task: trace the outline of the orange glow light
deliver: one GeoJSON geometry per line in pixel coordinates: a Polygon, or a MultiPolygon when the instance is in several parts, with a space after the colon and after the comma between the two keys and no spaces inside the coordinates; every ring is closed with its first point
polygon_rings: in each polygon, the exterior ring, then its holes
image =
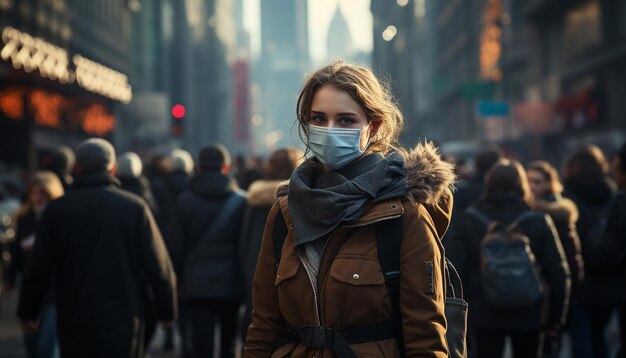
{"type": "Polygon", "coordinates": [[[12,88],[8,88],[0,92],[0,111],[4,113],[8,117],[15,120],[19,121],[23,119],[24,115],[24,103],[23,99],[24,91],[23,89],[12,88]]]}
{"type": "Polygon", "coordinates": [[[79,117],[81,121],[83,129],[87,134],[102,136],[111,133],[116,126],[116,122],[114,117],[106,111],[105,107],[101,105],[93,105],[80,112],[79,117]]]}
{"type": "Polygon", "coordinates": [[[40,126],[61,129],[63,128],[60,116],[61,111],[64,105],[64,99],[61,95],[55,94],[51,94],[41,90],[33,90],[30,95],[30,100],[34,113],[35,123],[40,126]]]}

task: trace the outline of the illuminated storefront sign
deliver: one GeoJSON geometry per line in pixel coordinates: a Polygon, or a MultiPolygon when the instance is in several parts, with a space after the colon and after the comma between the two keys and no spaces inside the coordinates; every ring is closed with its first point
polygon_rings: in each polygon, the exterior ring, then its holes
{"type": "Polygon", "coordinates": [[[80,98],[68,98],[58,93],[39,89],[33,89],[25,87],[10,86],[0,90],[0,115],[11,120],[22,121],[27,117],[32,118],[33,122],[37,127],[46,128],[51,128],[64,131],[81,131],[90,135],[104,136],[110,134],[116,126],[116,119],[103,104],[94,101],[80,98]]]}
{"type": "Polygon", "coordinates": [[[15,69],[22,69],[28,73],[36,71],[43,77],[63,83],[77,83],[81,87],[86,90],[123,103],[129,103],[132,98],[132,89],[128,82],[127,76],[119,72],[77,54],[72,57],[73,66],[70,67],[67,51],[41,39],[20,31],[11,27],[5,27],[2,32],[2,41],[4,45],[0,51],[0,58],[6,61],[10,61],[15,69]]]}

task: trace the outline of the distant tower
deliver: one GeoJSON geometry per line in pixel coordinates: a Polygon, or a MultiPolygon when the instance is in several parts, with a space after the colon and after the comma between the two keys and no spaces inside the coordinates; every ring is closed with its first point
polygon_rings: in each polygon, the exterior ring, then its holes
{"type": "Polygon", "coordinates": [[[327,39],[327,55],[330,60],[339,57],[351,63],[354,52],[352,38],[347,22],[341,10],[339,3],[333,18],[330,24],[327,39]]]}

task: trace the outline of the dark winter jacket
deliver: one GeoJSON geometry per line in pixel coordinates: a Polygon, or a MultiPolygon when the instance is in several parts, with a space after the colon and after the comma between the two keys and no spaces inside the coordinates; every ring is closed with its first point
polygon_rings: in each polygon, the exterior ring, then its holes
{"type": "Polygon", "coordinates": [[[178,275],[182,275],[183,247],[179,245],[183,240],[178,236],[182,232],[179,226],[176,205],[178,198],[183,191],[187,190],[189,182],[189,176],[183,171],[177,171],[168,174],[152,177],[151,182],[153,193],[159,208],[159,214],[157,217],[158,224],[173,262],[175,271],[178,275]]]}
{"type": "Polygon", "coordinates": [[[176,318],[176,279],[166,250],[150,209],[139,197],[119,189],[117,180],[106,174],[85,174],[77,178],[73,190],[61,198],[49,204],[39,226],[33,254],[33,263],[24,279],[18,311],[19,318],[30,320],[36,319],[45,293],[48,289],[53,271],[57,278],[55,282],[59,338],[62,357],[129,357],[136,358],[143,357],[144,289],[148,284],[154,293],[160,320],[168,321],[176,318]]]}
{"type": "Polygon", "coordinates": [[[595,263],[606,271],[613,270],[621,275],[621,287],[626,286],[626,193],[622,190],[616,196],[609,210],[607,217],[606,228],[597,252],[595,256],[595,263]]]}
{"type": "Polygon", "coordinates": [[[149,181],[145,176],[135,177],[125,177],[119,176],[118,178],[121,184],[121,188],[134,194],[144,199],[151,209],[156,218],[159,214],[157,202],[152,192],[151,186],[149,181]]]}
{"type": "Polygon", "coordinates": [[[245,209],[245,198],[240,193],[232,180],[218,172],[205,172],[197,174],[190,182],[190,189],[182,193],[178,200],[177,209],[181,232],[182,245],[184,252],[183,271],[180,277],[181,285],[181,299],[187,300],[200,299],[240,299],[242,283],[240,267],[238,256],[238,242],[245,209]],[[214,220],[228,199],[232,195],[238,195],[242,197],[238,203],[236,209],[223,227],[222,232],[204,241],[206,231],[214,224],[214,220]],[[185,282],[204,282],[204,285],[186,285],[185,282]],[[200,256],[194,254],[194,250],[201,250],[205,253],[200,256]]]}
{"type": "Polygon", "coordinates": [[[553,221],[565,253],[570,268],[572,283],[572,302],[577,301],[577,296],[580,286],[584,279],[584,264],[580,239],[576,227],[579,216],[578,210],[575,203],[571,200],[558,195],[550,194],[536,201],[534,209],[549,215],[553,221]]]}
{"type": "Polygon", "coordinates": [[[6,281],[13,285],[14,285],[18,274],[24,274],[32,261],[32,247],[30,250],[23,247],[26,241],[34,237],[39,221],[34,211],[31,208],[25,215],[16,217],[16,243],[11,247],[12,259],[11,264],[7,272],[6,281]]]}
{"type": "MultiPolygon", "coordinates": [[[[482,196],[484,192],[484,176],[477,176],[461,182],[457,184],[455,193],[454,194],[454,200],[455,204],[453,210],[454,214],[459,213],[463,211],[482,196]]],[[[454,215],[453,220],[454,222],[454,215]]]]}
{"type": "Polygon", "coordinates": [[[240,260],[242,267],[242,271],[244,283],[244,293],[246,306],[246,315],[244,325],[245,329],[249,324],[251,319],[252,299],[252,285],[254,277],[258,255],[259,255],[264,230],[269,212],[276,199],[276,192],[282,181],[272,181],[260,180],[253,183],[249,188],[247,205],[243,223],[239,246],[240,260]]]}
{"type": "MultiPolygon", "coordinates": [[[[505,329],[536,330],[544,327],[557,328],[563,324],[567,313],[570,288],[569,268],[552,220],[545,214],[537,214],[521,222],[518,227],[530,240],[530,245],[549,288],[549,296],[537,305],[522,310],[499,310],[485,299],[482,290],[480,262],[480,245],[486,232],[486,226],[478,219],[464,211],[444,239],[447,256],[458,270],[464,285],[466,297],[469,304],[469,325],[474,328],[491,329],[505,329]]],[[[485,196],[472,205],[491,219],[508,225],[530,209],[517,193],[501,193],[485,196]]]]}
{"type": "Polygon", "coordinates": [[[564,181],[565,191],[564,195],[575,202],[579,210],[580,216],[576,226],[580,237],[583,257],[586,263],[585,270],[585,279],[580,289],[579,301],[583,304],[595,305],[614,306],[618,304],[625,290],[620,283],[620,277],[616,272],[604,270],[596,265],[593,258],[596,254],[593,249],[595,245],[593,241],[597,239],[593,233],[598,225],[607,215],[616,190],[614,182],[608,177],[593,178],[589,177],[575,178],[564,181]]]}

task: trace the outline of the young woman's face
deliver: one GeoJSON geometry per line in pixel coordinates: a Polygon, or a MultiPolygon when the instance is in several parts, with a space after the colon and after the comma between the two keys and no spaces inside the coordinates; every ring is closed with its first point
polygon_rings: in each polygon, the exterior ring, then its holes
{"type": "Polygon", "coordinates": [[[550,192],[550,184],[546,177],[540,172],[535,170],[528,170],[527,173],[530,188],[534,196],[538,198],[542,197],[550,192]]]}
{"type": "Polygon", "coordinates": [[[317,90],[313,96],[310,115],[308,124],[322,127],[345,128],[357,128],[361,129],[361,140],[360,142],[361,150],[364,150],[370,137],[371,129],[366,115],[364,111],[358,103],[352,99],[348,92],[336,88],[330,85],[326,85],[317,90]]]}
{"type": "Polygon", "coordinates": [[[50,200],[47,194],[40,186],[36,185],[30,190],[28,197],[29,200],[31,204],[34,208],[40,208],[46,205],[50,200]]]}

